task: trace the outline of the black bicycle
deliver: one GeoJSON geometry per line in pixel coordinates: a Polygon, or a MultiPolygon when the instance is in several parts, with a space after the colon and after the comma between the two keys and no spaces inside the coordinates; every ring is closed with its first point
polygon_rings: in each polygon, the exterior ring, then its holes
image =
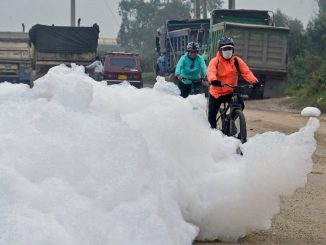
{"type": "Polygon", "coordinates": [[[222,131],[222,133],[228,136],[232,136],[238,139],[244,144],[247,140],[247,133],[246,122],[245,117],[242,111],[244,105],[242,100],[240,96],[241,96],[241,89],[246,87],[253,88],[253,86],[248,84],[239,86],[232,86],[227,84],[223,84],[223,86],[227,86],[234,89],[233,95],[230,101],[224,102],[219,110],[217,118],[217,128],[222,131]]]}

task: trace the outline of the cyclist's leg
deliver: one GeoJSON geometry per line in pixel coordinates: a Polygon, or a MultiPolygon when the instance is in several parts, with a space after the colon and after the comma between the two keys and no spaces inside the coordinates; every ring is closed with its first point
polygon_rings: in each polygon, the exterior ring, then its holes
{"type": "Polygon", "coordinates": [[[230,102],[232,98],[233,94],[234,93],[229,93],[231,94],[227,94],[220,97],[221,98],[221,102],[224,102],[222,103],[226,102],[230,102]]]}
{"type": "MultiPolygon", "coordinates": [[[[224,134],[229,135],[229,131],[230,127],[229,124],[230,122],[227,115],[224,115],[227,117],[225,122],[224,120],[222,119],[226,117],[221,118],[223,122],[221,122],[222,130],[224,134]]],[[[221,102],[221,104],[224,103],[230,103],[230,102],[232,99],[233,93],[229,93],[231,94],[227,94],[219,97],[219,98],[221,102]]]]}
{"type": "Polygon", "coordinates": [[[178,86],[181,92],[180,96],[182,96],[184,98],[188,97],[190,93],[192,86],[191,84],[184,84],[182,81],[178,81],[178,86]]]}
{"type": "Polygon", "coordinates": [[[215,98],[210,94],[209,95],[208,113],[208,120],[210,124],[211,128],[216,128],[216,118],[217,114],[222,102],[220,98],[221,97],[215,98]]]}

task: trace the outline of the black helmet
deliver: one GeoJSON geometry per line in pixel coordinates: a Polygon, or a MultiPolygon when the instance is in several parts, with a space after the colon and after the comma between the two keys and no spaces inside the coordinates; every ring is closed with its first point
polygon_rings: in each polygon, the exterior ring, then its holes
{"type": "Polygon", "coordinates": [[[234,46],[234,42],[232,38],[230,37],[223,37],[219,39],[219,44],[218,42],[219,46],[219,49],[224,46],[229,45],[234,46]]]}
{"type": "Polygon", "coordinates": [[[188,53],[190,51],[199,51],[199,44],[195,42],[189,42],[187,45],[187,49],[188,53]]]}

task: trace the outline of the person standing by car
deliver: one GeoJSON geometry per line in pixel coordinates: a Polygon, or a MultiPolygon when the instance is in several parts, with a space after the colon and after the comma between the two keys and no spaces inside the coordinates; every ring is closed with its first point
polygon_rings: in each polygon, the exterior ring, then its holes
{"type": "MultiPolygon", "coordinates": [[[[230,101],[233,95],[233,89],[222,84],[227,84],[232,86],[236,86],[238,82],[238,72],[249,83],[253,84],[254,88],[255,87],[261,86],[257,79],[244,61],[240,58],[234,55],[234,40],[230,37],[222,37],[219,41],[219,47],[216,57],[212,58],[209,63],[208,68],[208,73],[207,77],[210,84],[209,94],[208,109],[208,120],[210,124],[211,128],[216,128],[216,117],[219,109],[222,103],[225,102],[230,101]]],[[[240,96],[241,101],[244,109],[244,105],[240,96]]]]}
{"type": "Polygon", "coordinates": [[[157,61],[158,69],[158,74],[156,75],[164,76],[167,72],[168,74],[168,67],[166,53],[164,52],[163,51],[157,61]]]}
{"type": "Polygon", "coordinates": [[[185,99],[189,95],[193,85],[195,91],[198,91],[201,85],[201,81],[196,82],[192,85],[193,81],[198,80],[202,77],[205,78],[207,75],[207,68],[204,60],[202,56],[198,54],[199,50],[199,44],[195,42],[189,42],[187,45],[187,51],[180,59],[177,64],[175,72],[175,76],[178,81],[178,86],[181,92],[181,96],[185,99]]]}
{"type": "Polygon", "coordinates": [[[103,65],[99,56],[96,56],[95,61],[89,65],[85,67],[88,69],[94,69],[94,71],[93,76],[92,76],[94,80],[99,81],[103,80],[102,79],[103,71],[104,70],[103,65]]]}

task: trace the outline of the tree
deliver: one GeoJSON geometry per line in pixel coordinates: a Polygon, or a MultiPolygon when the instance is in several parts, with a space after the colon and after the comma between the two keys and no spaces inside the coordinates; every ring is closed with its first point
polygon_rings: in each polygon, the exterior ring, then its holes
{"type": "Polygon", "coordinates": [[[221,8],[223,3],[223,0],[207,0],[208,10],[210,12],[215,9],[221,8]]]}
{"type": "Polygon", "coordinates": [[[122,18],[122,21],[118,35],[118,44],[126,50],[138,52],[141,54],[143,66],[145,70],[151,70],[153,62],[155,59],[155,37],[157,29],[165,25],[166,20],[171,19],[186,19],[190,18],[191,4],[189,0],[172,0],[170,1],[154,0],[147,1],[143,0],[121,0],[119,4],[119,14],[122,18]]]}
{"type": "Polygon", "coordinates": [[[278,9],[276,13],[274,15],[274,21],[276,26],[284,27],[288,27],[290,30],[288,42],[289,44],[289,59],[291,63],[298,55],[299,55],[305,52],[305,51],[307,44],[307,37],[305,33],[303,25],[301,21],[297,19],[293,19],[283,13],[278,9]]]}
{"type": "Polygon", "coordinates": [[[318,0],[318,4],[320,11],[326,12],[326,0],[318,0]]]}

